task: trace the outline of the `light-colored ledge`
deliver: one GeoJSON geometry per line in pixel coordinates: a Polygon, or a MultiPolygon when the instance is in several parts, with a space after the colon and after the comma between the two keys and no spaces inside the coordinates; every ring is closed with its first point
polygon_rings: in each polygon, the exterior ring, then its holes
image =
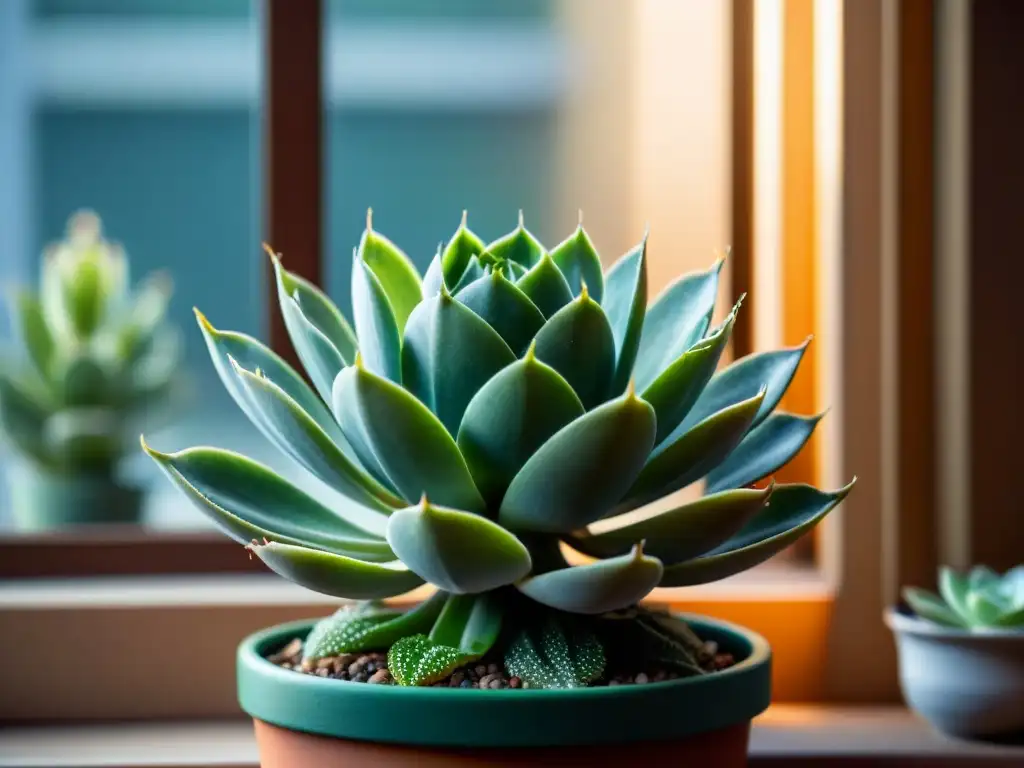
{"type": "MultiPolygon", "coordinates": [[[[793,766],[799,768],[814,766],[930,766],[934,768],[958,768],[962,766],[1024,766],[1024,747],[1012,747],[954,740],[938,735],[903,708],[836,708],[776,705],[754,723],[750,749],[752,766],[793,766]]],[[[257,754],[250,723],[244,720],[218,723],[170,723],[10,729],[0,732],[0,766],[64,768],[256,768],[257,754]]]]}
{"type": "MultiPolygon", "coordinates": [[[[0,626],[18,629],[0,634],[0,722],[23,724],[64,721],[189,720],[210,717],[227,718],[239,716],[234,683],[234,654],[240,640],[250,633],[278,623],[329,615],[341,602],[300,588],[273,575],[103,578],[0,582],[0,626]],[[26,648],[46,663],[25,663],[26,648]],[[67,654],[68,637],[75,638],[76,654],[67,654]]],[[[653,602],[670,603],[675,609],[703,614],[738,623],[761,633],[774,647],[773,682],[776,701],[822,701],[827,626],[832,588],[812,570],[770,564],[706,587],[666,591],[651,596],[653,602]]],[[[413,592],[401,602],[419,597],[413,592]]]]}

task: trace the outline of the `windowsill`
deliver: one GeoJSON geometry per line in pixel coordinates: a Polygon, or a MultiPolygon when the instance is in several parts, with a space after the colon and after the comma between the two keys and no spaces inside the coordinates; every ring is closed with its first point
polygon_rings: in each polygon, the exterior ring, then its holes
{"type": "MultiPolygon", "coordinates": [[[[946,768],[957,766],[1020,765],[1024,758],[1024,747],[1011,747],[953,740],[936,734],[904,708],[840,708],[776,705],[754,723],[750,750],[752,766],[793,766],[797,768],[822,765],[927,766],[946,768]]],[[[188,766],[247,768],[259,765],[250,722],[246,721],[171,723],[8,729],[0,733],[0,766],[68,768],[138,768],[188,766]]]]}
{"type": "MultiPolygon", "coordinates": [[[[0,633],[0,723],[21,724],[93,721],[188,720],[238,717],[234,678],[234,656],[238,643],[251,632],[279,623],[328,615],[342,602],[298,587],[272,574],[215,576],[152,576],[9,580],[0,582],[0,626],[18,627],[18,633],[0,633]],[[24,664],[26,647],[46,664],[24,664]],[[67,637],[76,637],[76,654],[67,655],[67,637]]],[[[651,601],[740,624],[762,634],[773,647],[773,692],[776,702],[823,701],[827,632],[832,592],[829,584],[811,571],[782,563],[770,564],[706,587],[658,592],[651,601]]],[[[400,599],[405,603],[422,595],[422,589],[400,599]]]]}

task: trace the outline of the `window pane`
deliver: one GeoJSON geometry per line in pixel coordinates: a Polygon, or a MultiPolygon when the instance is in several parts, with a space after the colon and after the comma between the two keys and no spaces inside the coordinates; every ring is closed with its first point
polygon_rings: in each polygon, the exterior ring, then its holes
{"type": "MultiPolygon", "coordinates": [[[[101,217],[104,237],[121,244],[128,256],[132,286],[157,270],[167,271],[175,283],[167,319],[182,332],[183,370],[188,377],[186,397],[173,412],[173,426],[129,426],[125,439],[124,479],[151,491],[145,502],[145,522],[161,528],[206,525],[137,446],[142,429],[153,446],[170,452],[199,442],[234,448],[256,446],[256,458],[275,458],[227,396],[212,367],[191,307],[200,307],[216,326],[265,336],[264,259],[259,256],[259,37],[255,3],[244,0],[151,0],[129,3],[106,0],[14,0],[3,3],[6,57],[19,56],[0,68],[0,152],[26,161],[2,182],[4,198],[15,202],[0,209],[5,248],[0,253],[0,279],[37,285],[43,248],[65,237],[69,216],[88,208],[101,217]]],[[[5,450],[0,461],[7,482],[0,507],[0,527],[14,525],[11,479],[22,470],[17,451],[5,450]]],[[[14,330],[4,325],[5,342],[14,330]]]]}

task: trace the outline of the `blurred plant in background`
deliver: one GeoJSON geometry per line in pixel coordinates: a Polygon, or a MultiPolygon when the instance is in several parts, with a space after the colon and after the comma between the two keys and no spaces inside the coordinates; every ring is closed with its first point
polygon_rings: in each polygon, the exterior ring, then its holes
{"type": "MultiPolygon", "coordinates": [[[[100,217],[92,211],[81,210],[70,217],[65,239],[49,246],[44,253],[38,290],[26,287],[9,288],[7,297],[20,353],[6,350],[0,360],[0,435],[26,466],[11,475],[15,506],[57,504],[75,508],[98,489],[118,488],[118,467],[141,428],[150,428],[167,416],[171,405],[184,393],[184,377],[180,374],[181,339],[179,330],[164,321],[173,286],[167,273],[153,273],[132,290],[128,258],[120,245],[105,240],[100,217]],[[25,478],[25,469],[33,476],[50,477],[48,493],[21,492],[26,486],[43,487],[25,478]],[[51,498],[58,485],[69,492],[58,498],[51,498]],[[78,478],[86,483],[76,489],[67,482],[78,478]]],[[[100,508],[78,514],[65,510],[72,517],[135,518],[137,511],[112,509],[122,503],[137,507],[137,502],[102,491],[95,500],[100,508]]]]}

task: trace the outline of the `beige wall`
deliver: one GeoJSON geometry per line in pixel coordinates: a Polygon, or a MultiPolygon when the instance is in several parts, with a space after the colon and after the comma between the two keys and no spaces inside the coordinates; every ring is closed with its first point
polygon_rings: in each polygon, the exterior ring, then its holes
{"type": "Polygon", "coordinates": [[[730,182],[731,101],[730,96],[730,0],[633,0],[624,3],[599,0],[564,0],[562,7],[564,28],[574,46],[574,76],[563,114],[563,156],[565,164],[558,221],[571,225],[578,206],[584,206],[586,224],[607,263],[640,240],[647,224],[651,225],[649,286],[651,298],[680,273],[707,268],[729,246],[731,193],[730,182]]]}

